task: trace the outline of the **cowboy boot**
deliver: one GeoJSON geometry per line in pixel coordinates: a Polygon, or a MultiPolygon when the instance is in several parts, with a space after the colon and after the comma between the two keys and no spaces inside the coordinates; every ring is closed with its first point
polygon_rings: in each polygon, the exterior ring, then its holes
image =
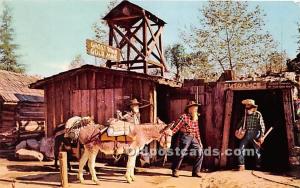
{"type": "Polygon", "coordinates": [[[195,177],[202,178],[201,173],[199,172],[193,172],[192,175],[192,177],[195,177]]]}
{"type": "Polygon", "coordinates": [[[177,170],[172,170],[172,176],[175,177],[179,177],[179,171],[177,170]]]}

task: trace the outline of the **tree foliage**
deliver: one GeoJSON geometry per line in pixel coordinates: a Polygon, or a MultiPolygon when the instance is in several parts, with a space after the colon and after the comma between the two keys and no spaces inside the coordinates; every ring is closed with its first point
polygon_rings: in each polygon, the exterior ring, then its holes
{"type": "Polygon", "coordinates": [[[286,71],[287,67],[286,64],[287,58],[287,54],[286,52],[278,53],[280,52],[275,52],[271,54],[270,54],[268,62],[266,64],[265,70],[262,72],[271,73],[279,73],[285,71],[286,71]]]}
{"type": "Polygon", "coordinates": [[[184,68],[187,67],[188,67],[188,63],[186,62],[186,58],[187,54],[186,54],[184,46],[181,44],[177,43],[167,47],[165,51],[166,59],[172,68],[175,68],[176,72],[175,75],[175,79],[179,80],[184,68]]]}
{"type": "Polygon", "coordinates": [[[80,54],[76,56],[75,57],[71,62],[69,65],[68,69],[71,70],[69,69],[73,69],[78,68],[85,64],[85,62],[81,55],[80,54]]]}
{"type": "Polygon", "coordinates": [[[254,10],[251,10],[247,2],[237,1],[209,1],[200,11],[202,17],[200,17],[199,24],[191,26],[191,30],[185,33],[185,43],[190,45],[190,46],[194,52],[200,52],[206,54],[208,60],[207,62],[212,66],[213,71],[221,73],[225,70],[233,70],[238,74],[242,74],[256,70],[257,67],[265,63],[268,59],[270,55],[276,51],[276,44],[270,34],[263,29],[265,24],[263,18],[265,16],[259,6],[256,6],[254,10]]]}
{"type": "Polygon", "coordinates": [[[207,63],[207,58],[204,54],[196,53],[188,53],[187,54],[186,49],[182,44],[178,43],[175,43],[177,44],[170,45],[166,48],[165,52],[167,61],[170,66],[175,69],[175,79],[179,80],[182,79],[187,78],[191,79],[196,78],[202,78],[208,80],[206,81],[214,80],[216,75],[216,74],[211,71],[212,69],[211,65],[207,63]]]}
{"type": "Polygon", "coordinates": [[[18,47],[19,46],[14,43],[14,30],[12,26],[12,21],[11,8],[5,3],[2,4],[3,8],[3,11],[0,17],[0,69],[10,71],[22,73],[26,71],[24,65],[20,64],[17,62],[17,58],[16,51],[18,47]]]}

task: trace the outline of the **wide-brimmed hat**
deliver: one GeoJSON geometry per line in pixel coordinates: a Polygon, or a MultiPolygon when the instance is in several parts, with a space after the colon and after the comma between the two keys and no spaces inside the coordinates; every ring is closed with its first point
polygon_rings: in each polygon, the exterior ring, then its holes
{"type": "Polygon", "coordinates": [[[254,107],[258,107],[258,105],[256,105],[254,100],[252,99],[246,99],[242,101],[242,104],[245,105],[250,105],[254,107]]]}
{"type": "Polygon", "coordinates": [[[130,101],[130,105],[140,105],[141,103],[135,98],[131,100],[130,101]]]}
{"type": "Polygon", "coordinates": [[[185,109],[188,109],[189,107],[196,106],[201,106],[201,104],[199,103],[194,102],[196,101],[189,101],[186,106],[185,109]]]}

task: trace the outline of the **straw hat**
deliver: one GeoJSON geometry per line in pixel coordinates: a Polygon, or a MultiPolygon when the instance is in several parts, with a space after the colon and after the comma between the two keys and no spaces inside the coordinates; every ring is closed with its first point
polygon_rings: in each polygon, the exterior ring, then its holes
{"type": "Polygon", "coordinates": [[[130,101],[130,105],[140,105],[141,103],[135,98],[131,100],[130,101]]]}
{"type": "Polygon", "coordinates": [[[245,105],[250,105],[254,107],[258,107],[258,105],[256,105],[254,100],[252,99],[246,99],[242,101],[242,104],[245,105]]]}

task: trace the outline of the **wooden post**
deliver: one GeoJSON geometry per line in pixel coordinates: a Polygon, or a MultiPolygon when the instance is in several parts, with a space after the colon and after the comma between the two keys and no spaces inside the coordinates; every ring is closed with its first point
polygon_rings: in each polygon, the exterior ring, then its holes
{"type": "MultiPolygon", "coordinates": [[[[150,118],[152,123],[156,123],[157,119],[157,100],[156,87],[153,83],[152,88],[150,94],[150,103],[152,104],[150,108],[150,118]]],[[[150,153],[152,153],[151,151],[153,151],[157,150],[157,143],[158,142],[154,141],[150,143],[150,149],[150,153]]],[[[151,162],[155,162],[157,158],[157,156],[151,156],[151,162]]]]}
{"type": "MultiPolygon", "coordinates": [[[[113,26],[112,28],[109,22],[107,22],[109,26],[109,45],[112,46],[113,46],[113,26]]],[[[111,60],[108,60],[106,63],[106,64],[110,69],[112,65],[111,64],[111,60]]]]}
{"type": "Polygon", "coordinates": [[[59,155],[60,170],[61,182],[61,186],[64,188],[65,188],[69,187],[68,182],[68,178],[67,163],[67,153],[65,152],[60,152],[59,155]]]}
{"type": "Polygon", "coordinates": [[[293,127],[293,116],[292,105],[292,101],[291,90],[287,89],[286,89],[284,90],[283,91],[283,100],[284,114],[285,120],[286,132],[288,145],[289,157],[292,152],[292,150],[295,145],[293,127]]]}
{"type": "Polygon", "coordinates": [[[230,133],[231,117],[233,101],[233,91],[231,90],[227,90],[226,94],[225,111],[224,124],[222,140],[222,144],[220,160],[220,166],[221,168],[226,167],[227,163],[227,157],[225,154],[226,149],[228,149],[228,146],[230,133]]]}
{"type": "MultiPolygon", "coordinates": [[[[146,22],[147,18],[148,17],[144,16],[143,23],[143,53],[145,56],[146,57],[148,56],[147,51],[148,51],[147,46],[147,24],[146,22]]],[[[143,64],[144,68],[143,70],[146,75],[148,72],[147,58],[146,60],[145,58],[143,64]]],[[[144,13],[145,15],[145,12],[144,13]]]]}

